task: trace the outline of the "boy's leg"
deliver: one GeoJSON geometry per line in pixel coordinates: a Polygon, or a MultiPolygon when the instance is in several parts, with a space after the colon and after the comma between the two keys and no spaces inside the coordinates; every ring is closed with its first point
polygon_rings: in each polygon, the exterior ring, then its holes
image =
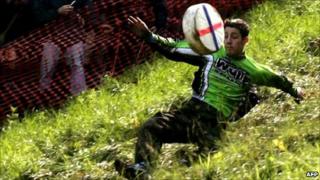
{"type": "Polygon", "coordinates": [[[136,144],[135,155],[135,162],[137,163],[142,162],[146,163],[146,167],[153,167],[161,148],[163,143],[185,143],[189,142],[188,132],[191,126],[191,122],[186,116],[179,113],[179,111],[175,111],[170,113],[158,113],[147,121],[141,128],[138,135],[138,139],[136,144]]]}
{"type": "MultiPolygon", "coordinates": [[[[145,175],[152,170],[163,143],[178,142],[184,143],[189,142],[188,132],[192,123],[188,116],[188,112],[183,113],[181,109],[175,110],[171,109],[169,113],[158,113],[152,117],[146,122],[141,127],[138,135],[138,139],[136,144],[135,157],[135,164],[128,164],[120,160],[115,160],[115,167],[118,172],[122,175],[129,179],[136,179],[137,177],[141,177],[137,179],[145,179],[145,175]]],[[[182,109],[188,108],[190,101],[187,101],[182,107],[182,109]]]]}
{"type": "Polygon", "coordinates": [[[148,166],[154,166],[154,162],[157,158],[163,143],[195,143],[201,148],[213,148],[215,144],[215,140],[219,138],[221,131],[220,125],[217,122],[217,111],[209,105],[196,99],[191,99],[182,105],[181,109],[172,110],[168,113],[158,113],[150,119],[141,127],[136,145],[135,161],[136,163],[143,162],[148,166]]]}
{"type": "Polygon", "coordinates": [[[141,169],[150,170],[154,165],[163,143],[195,143],[199,145],[199,147],[209,147],[213,146],[216,135],[221,133],[210,129],[216,126],[216,110],[204,103],[196,99],[191,99],[182,105],[182,107],[176,110],[172,110],[167,113],[158,113],[147,121],[141,128],[138,135],[138,139],[136,144],[135,159],[135,164],[128,166],[126,170],[120,167],[123,167],[123,163],[119,161],[115,163],[117,171],[124,175],[129,171],[129,177],[135,176],[137,171],[131,169],[136,169],[141,172],[141,169]]]}

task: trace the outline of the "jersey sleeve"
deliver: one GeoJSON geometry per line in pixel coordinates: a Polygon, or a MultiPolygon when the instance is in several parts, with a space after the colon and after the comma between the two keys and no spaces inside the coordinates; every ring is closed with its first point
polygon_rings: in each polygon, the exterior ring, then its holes
{"type": "Polygon", "coordinates": [[[174,61],[183,62],[196,66],[202,66],[206,63],[207,59],[207,57],[206,56],[202,56],[196,53],[189,47],[185,41],[175,41],[174,39],[170,38],[165,38],[155,34],[151,33],[145,38],[145,39],[148,44],[154,49],[163,55],[167,58],[174,61]]]}
{"type": "Polygon", "coordinates": [[[298,94],[296,88],[293,87],[293,82],[290,81],[286,76],[282,75],[276,73],[267,66],[257,63],[256,62],[256,67],[258,70],[258,74],[257,72],[255,79],[256,79],[254,84],[267,86],[274,87],[283,91],[290,94],[292,96],[296,98],[298,97],[298,94]]]}

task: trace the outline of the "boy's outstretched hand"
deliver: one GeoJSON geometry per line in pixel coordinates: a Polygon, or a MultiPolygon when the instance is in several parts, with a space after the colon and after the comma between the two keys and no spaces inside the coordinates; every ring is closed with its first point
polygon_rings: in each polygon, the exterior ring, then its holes
{"type": "Polygon", "coordinates": [[[144,38],[150,34],[151,32],[147,25],[138,17],[129,16],[128,21],[129,27],[130,25],[130,30],[140,37],[143,38],[144,38]]]}

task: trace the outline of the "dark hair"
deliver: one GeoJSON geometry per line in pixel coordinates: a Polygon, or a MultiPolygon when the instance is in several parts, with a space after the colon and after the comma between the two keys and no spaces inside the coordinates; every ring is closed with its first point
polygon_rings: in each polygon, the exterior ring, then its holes
{"type": "Polygon", "coordinates": [[[250,28],[247,22],[242,19],[226,19],[224,22],[224,28],[229,27],[235,28],[239,30],[242,37],[247,37],[249,34],[250,28]]]}

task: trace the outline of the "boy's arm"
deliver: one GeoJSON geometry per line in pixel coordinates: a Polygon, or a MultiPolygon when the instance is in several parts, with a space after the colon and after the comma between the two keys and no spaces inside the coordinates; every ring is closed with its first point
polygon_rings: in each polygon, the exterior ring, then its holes
{"type": "Polygon", "coordinates": [[[256,84],[263,85],[274,87],[283,91],[289,94],[293,97],[295,98],[296,102],[297,102],[303,99],[303,93],[301,89],[302,88],[294,88],[293,86],[293,82],[292,82],[285,76],[284,75],[280,75],[272,71],[271,69],[266,66],[260,64],[258,65],[259,73],[259,82],[256,84]]]}
{"type": "Polygon", "coordinates": [[[189,46],[179,47],[179,43],[175,41],[171,38],[165,38],[155,34],[151,33],[150,33],[148,37],[145,38],[145,41],[154,49],[163,55],[167,58],[174,61],[181,62],[185,62],[189,64],[197,66],[201,66],[206,63],[207,60],[206,60],[205,56],[202,56],[196,53],[190,48],[188,47],[189,46]]]}
{"type": "Polygon", "coordinates": [[[131,30],[137,35],[142,38],[153,48],[158,51],[166,57],[174,61],[178,61],[185,62],[192,65],[200,66],[206,63],[206,56],[201,56],[192,51],[189,47],[181,48],[177,47],[178,43],[171,38],[164,38],[158,35],[153,34],[149,29],[147,26],[141,19],[130,16],[128,19],[129,25],[131,26],[131,30]]]}

